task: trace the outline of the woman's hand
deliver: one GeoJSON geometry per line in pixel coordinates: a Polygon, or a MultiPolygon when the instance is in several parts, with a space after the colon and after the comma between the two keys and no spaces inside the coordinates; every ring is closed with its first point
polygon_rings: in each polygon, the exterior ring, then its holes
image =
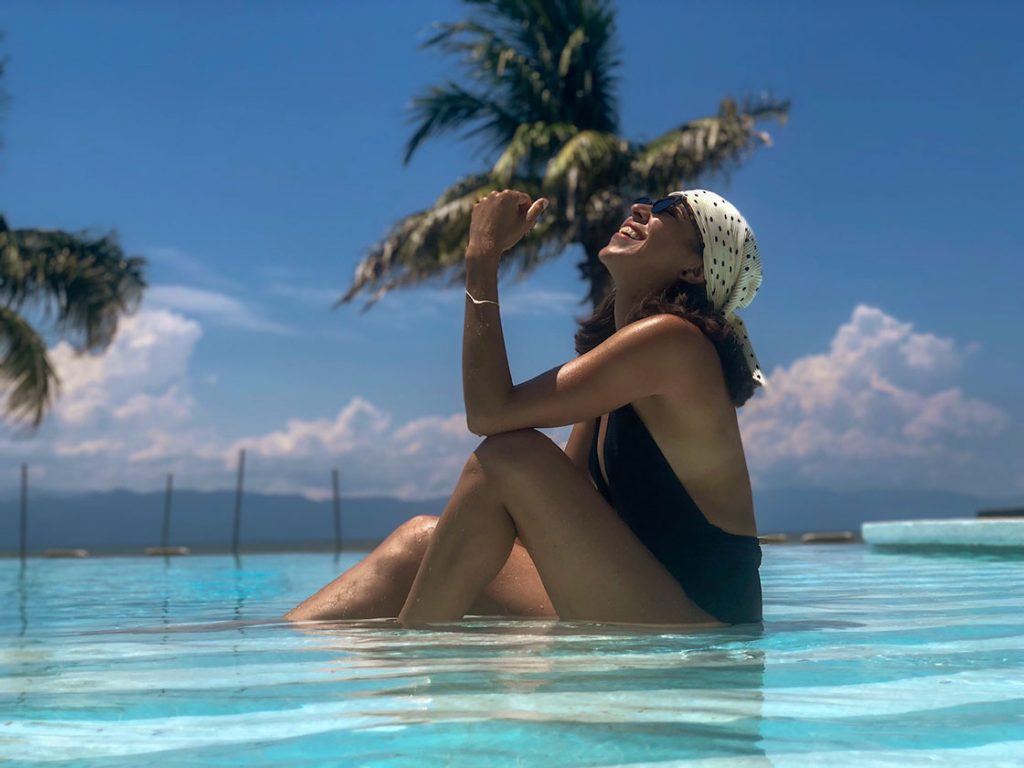
{"type": "Polygon", "coordinates": [[[534,201],[525,193],[507,189],[500,192],[492,191],[473,206],[466,258],[489,258],[499,259],[502,254],[513,247],[521,238],[535,226],[537,218],[549,205],[548,199],[542,197],[534,201]]]}

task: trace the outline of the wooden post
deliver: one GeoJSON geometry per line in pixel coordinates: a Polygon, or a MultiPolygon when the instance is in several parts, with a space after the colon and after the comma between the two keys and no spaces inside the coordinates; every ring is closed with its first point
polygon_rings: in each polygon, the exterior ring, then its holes
{"type": "Polygon", "coordinates": [[[20,543],[19,547],[20,559],[24,565],[27,555],[27,496],[28,474],[28,468],[26,463],[22,463],[21,468],[21,495],[20,518],[20,543]]]}
{"type": "Polygon", "coordinates": [[[149,556],[162,556],[166,559],[171,556],[179,556],[188,555],[190,551],[188,547],[179,546],[173,547],[169,545],[169,538],[173,480],[173,473],[168,473],[167,478],[161,540],[161,546],[144,548],[144,553],[149,556]]]}
{"type": "Polygon", "coordinates": [[[341,530],[340,501],[339,488],[338,469],[333,467],[332,472],[333,498],[334,532],[335,542],[335,554],[340,553],[342,547],[341,530]]]}
{"type": "Polygon", "coordinates": [[[245,449],[240,449],[239,456],[236,495],[234,516],[233,537],[232,551],[237,559],[239,552],[239,541],[242,497],[245,455],[245,449]]]}
{"type": "Polygon", "coordinates": [[[161,541],[161,546],[166,549],[169,545],[169,537],[171,510],[172,487],[173,481],[173,473],[168,473],[167,478],[165,496],[164,512],[161,541]]]}

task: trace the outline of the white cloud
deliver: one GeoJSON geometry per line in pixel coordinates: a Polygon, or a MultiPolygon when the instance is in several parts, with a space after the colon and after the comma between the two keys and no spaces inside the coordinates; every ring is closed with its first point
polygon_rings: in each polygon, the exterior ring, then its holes
{"type": "MultiPolygon", "coordinates": [[[[314,498],[330,498],[330,468],[339,468],[343,496],[394,496],[411,499],[450,495],[468,455],[483,439],[467,430],[464,413],[427,415],[400,422],[382,405],[357,395],[330,417],[286,420],[278,427],[246,436],[226,435],[197,419],[189,365],[203,329],[198,321],[166,309],[145,309],[122,320],[115,340],[103,354],[78,356],[64,341],[54,346],[50,355],[65,385],[52,416],[34,438],[22,441],[0,433],[0,453],[11,462],[29,461],[33,478],[46,478],[46,487],[55,490],[103,490],[119,487],[149,490],[161,489],[165,472],[175,471],[178,487],[209,490],[233,487],[239,448],[247,450],[246,489],[274,493],[301,493],[314,498]]],[[[993,495],[1022,489],[1011,465],[1013,453],[989,438],[1009,434],[1006,415],[990,404],[968,395],[950,379],[971,352],[951,340],[921,332],[873,307],[859,306],[836,333],[828,350],[773,370],[768,387],[739,412],[754,481],[771,485],[945,488],[993,495]]],[[[564,448],[570,427],[541,430],[564,448]]],[[[17,473],[8,473],[0,488],[17,488],[17,473]]]]}
{"type": "Polygon", "coordinates": [[[77,442],[58,440],[54,442],[54,453],[59,456],[89,456],[111,452],[122,446],[120,441],[104,439],[96,439],[77,442]]]}
{"type": "MultiPolygon", "coordinates": [[[[237,440],[222,455],[225,470],[236,465],[239,448],[245,448],[247,467],[251,457],[276,475],[273,487],[320,497],[328,493],[330,467],[339,467],[343,496],[388,495],[406,499],[431,498],[450,494],[468,457],[483,438],[468,431],[464,413],[419,417],[392,428],[392,416],[357,395],[332,419],[288,420],[286,428],[237,440]]],[[[541,430],[564,448],[571,427],[541,430]]]]}
{"type": "Polygon", "coordinates": [[[174,413],[189,412],[192,400],[173,385],[182,378],[195,345],[203,332],[197,322],[165,310],[139,312],[121,319],[117,334],[111,345],[101,354],[80,354],[64,340],[59,342],[48,352],[61,382],[60,395],[55,401],[53,416],[66,424],[82,427],[91,425],[107,417],[141,408],[147,391],[162,391],[162,404],[174,413]]]}
{"type": "Polygon", "coordinates": [[[48,476],[47,489],[69,491],[104,490],[119,487],[146,489],[168,469],[187,469],[201,484],[214,482],[220,487],[220,457],[224,447],[210,428],[192,423],[195,401],[190,391],[188,366],[203,329],[198,322],[166,309],[145,309],[120,319],[116,336],[104,352],[79,354],[66,341],[59,341],[48,352],[61,383],[61,394],[54,401],[53,409],[37,433],[0,441],[0,452],[26,462],[48,476]],[[145,462],[160,460],[159,468],[145,462]]]}
{"type": "Polygon", "coordinates": [[[990,404],[967,396],[958,386],[940,386],[941,379],[955,372],[967,353],[951,340],[920,332],[877,309],[862,305],[855,308],[849,321],[838,329],[827,353],[806,356],[769,374],[769,385],[740,411],[742,431],[755,478],[773,484],[855,484],[861,486],[941,487],[984,492],[991,481],[991,466],[978,473],[984,462],[983,440],[1002,431],[1008,421],[1006,414],[990,404]]]}
{"type": "Polygon", "coordinates": [[[304,458],[325,453],[332,455],[348,453],[359,447],[367,447],[385,434],[390,422],[390,416],[384,413],[363,398],[357,396],[350,401],[333,420],[327,419],[309,420],[289,419],[285,429],[272,432],[265,435],[238,440],[229,448],[224,458],[228,466],[232,463],[238,450],[244,447],[249,452],[268,458],[304,458]]]}
{"type": "Polygon", "coordinates": [[[266,318],[239,300],[227,294],[184,285],[157,285],[146,289],[145,300],[147,307],[163,307],[197,315],[210,321],[239,329],[283,335],[290,335],[294,333],[292,329],[266,318]]]}
{"type": "Polygon", "coordinates": [[[136,394],[112,412],[115,420],[122,421],[139,416],[157,413],[176,419],[184,419],[190,416],[195,403],[191,395],[179,393],[179,385],[172,384],[162,395],[136,394]]]}
{"type": "Polygon", "coordinates": [[[422,417],[392,429],[392,416],[363,398],[355,396],[331,419],[288,419],[286,428],[237,440],[224,451],[222,457],[224,468],[235,466],[239,448],[245,448],[247,465],[264,466],[276,476],[271,485],[279,492],[299,492],[319,498],[329,491],[330,469],[338,466],[343,496],[385,495],[403,498],[433,498],[450,492],[468,455],[481,439],[466,429],[464,414],[455,414],[445,417],[422,417]]]}
{"type": "Polygon", "coordinates": [[[401,446],[400,453],[404,455],[420,454],[434,450],[435,441],[440,436],[458,440],[463,439],[468,431],[464,413],[455,413],[448,417],[429,416],[416,419],[408,422],[393,433],[393,439],[401,446]]]}
{"type": "MultiPolygon", "coordinates": [[[[196,470],[221,458],[223,454],[222,442],[210,435],[200,435],[191,425],[182,425],[175,429],[151,427],[144,430],[137,448],[127,455],[127,460],[133,463],[175,460],[181,465],[187,465],[196,470]]],[[[203,470],[196,475],[208,474],[208,470],[203,470]]]]}

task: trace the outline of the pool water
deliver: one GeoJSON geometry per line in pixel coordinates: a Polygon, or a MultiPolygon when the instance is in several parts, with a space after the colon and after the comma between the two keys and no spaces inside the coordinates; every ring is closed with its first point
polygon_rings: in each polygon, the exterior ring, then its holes
{"type": "Polygon", "coordinates": [[[403,629],[386,619],[316,624],[298,628],[277,617],[363,556],[314,554],[215,556],[65,560],[0,561],[0,763],[99,765],[468,766],[682,765],[717,766],[899,765],[1024,766],[1024,555],[880,552],[859,544],[763,546],[764,626],[684,633],[647,630],[598,623],[474,618],[424,629],[403,629]]]}

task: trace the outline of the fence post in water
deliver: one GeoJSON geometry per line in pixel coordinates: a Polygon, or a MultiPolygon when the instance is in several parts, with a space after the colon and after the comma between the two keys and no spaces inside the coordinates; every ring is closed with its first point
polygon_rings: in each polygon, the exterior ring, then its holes
{"type": "Polygon", "coordinates": [[[245,453],[244,447],[239,453],[239,458],[237,482],[234,516],[233,537],[232,552],[237,559],[239,552],[239,540],[243,484],[245,453]]]}
{"type": "Polygon", "coordinates": [[[342,548],[341,529],[340,504],[338,470],[338,468],[332,468],[333,502],[334,531],[335,543],[335,555],[339,554],[342,548]]]}
{"type": "Polygon", "coordinates": [[[27,482],[28,484],[27,472],[28,468],[26,463],[22,463],[21,468],[21,491],[19,553],[23,565],[27,556],[27,482]]]}
{"type": "Polygon", "coordinates": [[[173,473],[169,473],[167,477],[164,512],[161,541],[161,546],[165,549],[169,547],[169,536],[171,509],[172,486],[173,478],[173,473]]]}

